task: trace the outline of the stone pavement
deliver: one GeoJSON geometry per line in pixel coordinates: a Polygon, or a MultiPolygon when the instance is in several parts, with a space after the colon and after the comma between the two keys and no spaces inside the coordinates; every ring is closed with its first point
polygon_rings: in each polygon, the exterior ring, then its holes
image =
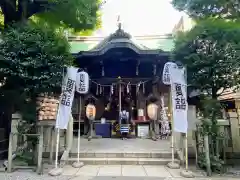
{"type": "MultiPolygon", "coordinates": [[[[65,166],[63,170],[63,174],[58,177],[52,177],[48,175],[49,169],[44,169],[44,175],[38,175],[31,170],[19,170],[14,172],[10,174],[6,173],[0,173],[0,180],[129,180],[165,180],[181,180],[185,179],[180,176],[180,170],[175,170],[169,169],[163,166],[157,166],[125,165],[87,165],[79,169],[75,169],[70,166],[65,166]]],[[[205,177],[202,172],[194,172],[195,178],[193,179],[202,180],[208,180],[212,179],[221,180],[230,180],[234,178],[230,177],[223,177],[217,176],[209,178],[205,177]]],[[[240,179],[240,177],[236,177],[235,179],[240,179]]]]}

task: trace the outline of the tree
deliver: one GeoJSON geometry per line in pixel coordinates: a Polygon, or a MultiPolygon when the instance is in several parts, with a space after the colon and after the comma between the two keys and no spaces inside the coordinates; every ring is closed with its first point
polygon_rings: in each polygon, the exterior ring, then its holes
{"type": "Polygon", "coordinates": [[[42,92],[59,92],[60,90],[63,68],[73,63],[73,59],[70,53],[70,48],[68,42],[61,34],[54,31],[50,27],[31,23],[30,22],[26,24],[17,24],[11,27],[1,35],[0,50],[0,93],[1,102],[4,102],[11,114],[13,113],[16,108],[26,105],[26,101],[33,100],[33,103],[37,95],[42,92]]]}
{"type": "Polygon", "coordinates": [[[240,4],[239,0],[173,0],[172,3],[175,8],[181,11],[185,11],[190,17],[197,19],[208,18],[208,17],[217,18],[222,18],[234,20],[239,19],[240,15],[240,4]]]}
{"type": "Polygon", "coordinates": [[[4,19],[4,23],[5,27],[12,24],[14,22],[23,22],[28,19],[34,17],[39,19],[43,19],[45,23],[49,23],[49,24],[57,26],[61,26],[69,28],[72,28],[76,30],[85,30],[94,29],[99,23],[99,13],[98,11],[101,5],[100,0],[1,0],[0,5],[4,19]]]}
{"type": "MultiPolygon", "coordinates": [[[[224,162],[221,160],[219,155],[217,141],[219,134],[217,123],[218,114],[220,114],[221,105],[218,98],[225,89],[228,88],[238,87],[240,82],[240,33],[239,24],[231,21],[227,22],[223,20],[213,19],[209,19],[199,22],[193,29],[188,32],[178,35],[175,44],[175,48],[173,52],[174,59],[181,60],[183,64],[187,67],[188,82],[191,89],[197,89],[202,93],[200,96],[201,101],[199,110],[202,112],[203,118],[201,126],[202,126],[200,134],[203,135],[210,135],[211,144],[210,157],[211,161],[210,164],[213,171],[218,171],[222,170],[224,162]]],[[[206,167],[205,155],[200,153],[198,159],[200,167],[206,167]]]]}
{"type": "Polygon", "coordinates": [[[207,92],[215,99],[220,95],[219,90],[224,90],[227,88],[233,87],[239,84],[240,80],[240,42],[240,33],[239,24],[232,22],[226,22],[223,20],[208,20],[199,22],[193,29],[188,32],[180,34],[177,38],[175,44],[175,48],[173,52],[174,56],[174,59],[178,59],[182,61],[187,67],[188,75],[188,81],[191,87],[207,92]]]}

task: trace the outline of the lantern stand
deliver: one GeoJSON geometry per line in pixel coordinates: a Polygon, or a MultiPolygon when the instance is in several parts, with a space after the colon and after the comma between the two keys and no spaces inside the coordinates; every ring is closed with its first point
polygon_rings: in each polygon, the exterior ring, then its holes
{"type": "MultiPolygon", "coordinates": [[[[80,147],[81,131],[81,122],[82,106],[82,97],[83,95],[81,94],[85,94],[87,93],[89,88],[89,84],[87,83],[86,83],[87,81],[84,83],[84,78],[85,77],[85,79],[88,79],[89,82],[89,77],[87,73],[86,72],[82,71],[83,72],[80,71],[81,74],[82,72],[82,75],[84,75],[84,72],[85,74],[82,79],[79,74],[79,76],[77,76],[77,82],[81,84],[77,84],[80,86],[78,87],[76,86],[77,91],[79,94],[79,106],[78,123],[78,148],[77,157],[77,161],[72,164],[72,167],[77,168],[82,168],[80,167],[84,166],[84,163],[82,162],[80,162],[80,147]],[[88,87],[82,86],[84,87],[86,87],[82,89],[81,86],[84,84],[88,87]]],[[[83,69],[78,69],[81,70],[83,69]]]]}
{"type": "Polygon", "coordinates": [[[85,165],[84,164],[83,162],[80,162],[80,136],[81,120],[82,105],[81,98],[82,100],[82,96],[80,93],[79,102],[79,111],[78,122],[79,120],[78,125],[78,148],[77,161],[72,164],[73,167],[76,168],[80,168],[85,165]]]}
{"type": "MultiPolygon", "coordinates": [[[[95,119],[96,113],[96,108],[93,117],[89,118],[88,116],[88,118],[90,122],[90,129],[88,133],[88,136],[87,137],[89,142],[91,139],[99,139],[103,137],[99,135],[96,135],[95,129],[94,131],[93,128],[93,124],[95,119]]],[[[95,107],[94,105],[90,103],[89,105],[93,105],[95,107]]],[[[86,109],[87,111],[87,108],[86,109]]]]}
{"type": "Polygon", "coordinates": [[[158,107],[155,103],[151,103],[147,106],[147,110],[148,116],[149,117],[151,121],[150,122],[150,137],[153,141],[157,141],[156,134],[155,129],[156,131],[156,126],[155,122],[156,123],[155,121],[157,121],[157,115],[158,107]]]}

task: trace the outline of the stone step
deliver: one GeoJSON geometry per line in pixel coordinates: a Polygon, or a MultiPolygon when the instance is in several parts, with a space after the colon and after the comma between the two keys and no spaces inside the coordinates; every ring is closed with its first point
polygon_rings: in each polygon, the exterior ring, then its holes
{"type": "MultiPolygon", "coordinates": [[[[171,158],[80,158],[80,161],[84,163],[86,165],[165,165],[171,161],[171,158]]],[[[77,158],[69,158],[68,161],[69,164],[73,164],[72,163],[77,161],[77,158]]]]}
{"type": "MultiPolygon", "coordinates": [[[[98,152],[85,152],[87,153],[80,152],[80,157],[83,158],[171,158],[171,152],[104,152],[106,153],[98,152]]],[[[74,158],[76,158],[77,157],[77,153],[70,153],[69,157],[74,158]]]]}

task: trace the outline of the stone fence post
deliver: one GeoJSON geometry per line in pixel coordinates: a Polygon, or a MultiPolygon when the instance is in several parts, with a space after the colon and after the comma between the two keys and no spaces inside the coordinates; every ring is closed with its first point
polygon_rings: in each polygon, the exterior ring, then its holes
{"type": "MultiPolygon", "coordinates": [[[[233,154],[239,154],[240,152],[240,119],[237,112],[228,112],[229,119],[231,131],[232,142],[232,146],[233,154]]],[[[240,114],[240,111],[239,112],[240,114]]]]}
{"type": "Polygon", "coordinates": [[[18,135],[14,133],[18,133],[18,129],[17,129],[19,124],[22,119],[22,116],[18,113],[14,113],[16,114],[12,114],[11,130],[11,133],[13,133],[12,142],[12,150],[14,153],[17,149],[18,143],[18,135]]]}

